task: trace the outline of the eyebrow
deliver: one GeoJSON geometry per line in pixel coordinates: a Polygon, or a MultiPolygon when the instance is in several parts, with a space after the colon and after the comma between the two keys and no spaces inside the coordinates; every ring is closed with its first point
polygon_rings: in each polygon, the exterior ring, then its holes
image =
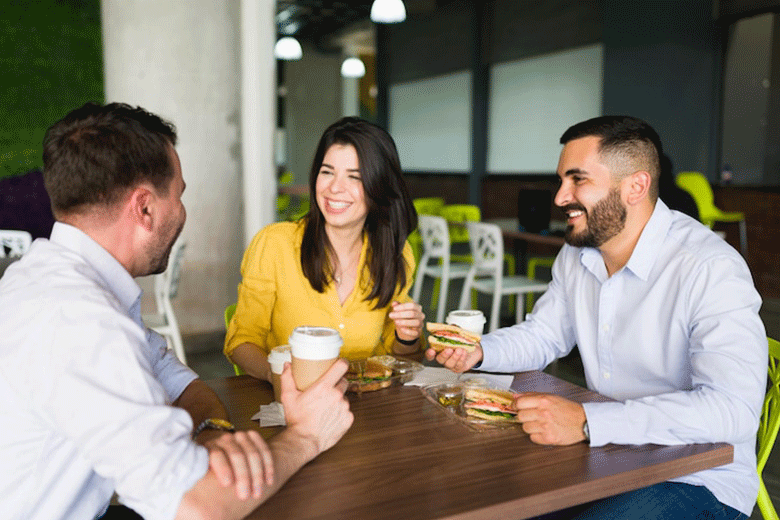
{"type": "MultiPolygon", "coordinates": [[[[331,165],[326,163],[322,163],[321,168],[329,168],[335,170],[335,168],[331,165]]],[[[360,173],[360,169],[349,169],[346,171],[351,172],[355,172],[360,173]]]]}
{"type": "Polygon", "coordinates": [[[564,172],[563,176],[582,175],[588,175],[588,172],[579,168],[573,168],[564,172]]]}

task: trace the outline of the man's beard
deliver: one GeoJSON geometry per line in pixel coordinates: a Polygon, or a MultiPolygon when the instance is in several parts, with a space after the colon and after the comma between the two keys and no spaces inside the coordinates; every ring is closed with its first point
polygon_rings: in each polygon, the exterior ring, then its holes
{"type": "Polygon", "coordinates": [[[175,243],[180,234],[183,229],[185,221],[183,219],[170,241],[166,243],[158,244],[150,253],[150,268],[148,274],[150,275],[163,273],[166,269],[168,264],[170,254],[175,243]]]}
{"type": "Polygon", "coordinates": [[[573,204],[563,207],[564,212],[571,210],[580,210],[584,212],[586,217],[586,229],[578,234],[575,234],[573,225],[569,225],[566,231],[565,239],[568,244],[577,247],[598,247],[621,232],[625,226],[627,212],[620,199],[620,192],[617,186],[610,190],[609,194],[596,203],[589,212],[581,204],[573,204]]]}

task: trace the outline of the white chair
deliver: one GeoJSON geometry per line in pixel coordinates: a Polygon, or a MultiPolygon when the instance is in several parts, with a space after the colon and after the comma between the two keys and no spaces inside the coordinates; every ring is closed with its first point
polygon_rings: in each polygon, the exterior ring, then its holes
{"type": "Polygon", "coordinates": [[[26,231],[14,230],[0,230],[0,258],[9,258],[20,257],[26,253],[30,246],[32,241],[32,237],[30,233],[26,231]]]}
{"type": "Polygon", "coordinates": [[[470,268],[470,264],[464,263],[450,263],[451,248],[447,221],[442,217],[430,215],[418,215],[418,225],[423,245],[423,253],[418,267],[412,296],[415,301],[419,301],[423,281],[425,276],[441,279],[436,322],[441,323],[444,319],[445,307],[447,302],[448,286],[451,279],[465,278],[470,268]],[[435,260],[434,264],[430,265],[430,260],[435,260]]]}
{"type": "MultiPolygon", "coordinates": [[[[466,308],[471,289],[484,293],[489,293],[493,295],[489,328],[491,332],[498,329],[501,297],[505,295],[518,295],[539,292],[543,292],[547,289],[548,283],[534,280],[524,276],[503,276],[504,249],[502,232],[499,226],[495,224],[472,222],[467,222],[471,250],[474,263],[467,275],[461,295],[460,308],[466,308]]],[[[516,322],[522,321],[523,317],[524,306],[517,304],[516,309],[516,322]]]]}
{"type": "Polygon", "coordinates": [[[177,320],[174,313],[171,301],[177,294],[182,262],[187,242],[177,240],[171,251],[167,268],[164,272],[154,276],[154,291],[157,313],[143,315],[143,320],[146,325],[166,338],[168,343],[182,363],[186,364],[186,357],[183,343],[177,320]]]}

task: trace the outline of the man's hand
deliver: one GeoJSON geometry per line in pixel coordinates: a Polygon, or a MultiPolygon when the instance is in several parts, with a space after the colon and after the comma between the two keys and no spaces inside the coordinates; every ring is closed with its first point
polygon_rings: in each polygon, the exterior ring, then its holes
{"type": "Polygon", "coordinates": [[[475,351],[469,352],[461,348],[446,348],[438,353],[433,349],[430,348],[426,350],[425,355],[426,359],[431,360],[435,360],[447,368],[457,373],[462,373],[467,371],[479,362],[483,357],[483,352],[480,344],[477,343],[475,351]]]}
{"type": "Polygon", "coordinates": [[[523,430],[530,435],[531,441],[539,444],[552,445],[570,445],[585,440],[583,429],[586,417],[583,407],[579,404],[556,395],[539,393],[521,393],[516,398],[514,404],[518,410],[517,419],[522,425],[523,430]]]}
{"type": "Polygon", "coordinates": [[[340,359],[313,384],[303,392],[297,390],[292,374],[290,364],[286,362],[281,378],[281,399],[285,412],[285,418],[289,429],[294,430],[304,437],[313,441],[316,451],[315,455],[327,450],[334,445],[346,432],[355,418],[349,408],[349,404],[344,395],[348,384],[343,378],[348,368],[348,364],[344,359],[340,359]]]}
{"type": "Polygon", "coordinates": [[[257,431],[251,430],[232,433],[212,430],[204,430],[195,440],[209,450],[209,466],[216,476],[220,484],[224,487],[234,486],[237,497],[242,500],[253,498],[257,499],[261,497],[264,480],[266,486],[272,486],[274,477],[273,459],[270,450],[257,431]]]}

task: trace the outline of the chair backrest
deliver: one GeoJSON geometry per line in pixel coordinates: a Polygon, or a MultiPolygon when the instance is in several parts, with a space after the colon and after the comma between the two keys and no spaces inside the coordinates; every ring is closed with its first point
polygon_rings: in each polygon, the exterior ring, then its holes
{"type": "MultiPolygon", "coordinates": [[[[481,211],[479,207],[475,205],[465,204],[450,204],[443,207],[440,213],[442,217],[446,219],[448,223],[462,224],[468,222],[477,222],[481,221],[481,211]]],[[[450,226],[450,239],[451,243],[469,243],[469,234],[466,227],[457,225],[455,226],[450,226]]]]}
{"type": "MultiPolygon", "coordinates": [[[[450,255],[450,239],[447,221],[442,217],[431,215],[419,215],[418,220],[419,229],[423,245],[423,257],[426,266],[429,258],[441,258],[444,262],[449,263],[450,255]]],[[[421,266],[423,264],[421,259],[421,266]]]]}
{"type": "Polygon", "coordinates": [[[224,318],[226,329],[229,327],[229,324],[236,310],[237,304],[234,303],[225,308],[224,314],[224,318]]]}
{"type": "Polygon", "coordinates": [[[178,239],[173,246],[169,257],[167,269],[162,273],[155,276],[154,283],[154,291],[158,309],[164,309],[164,301],[174,298],[177,294],[184,254],[186,247],[186,242],[180,239],[178,239]]]}
{"type": "Polygon", "coordinates": [[[26,253],[30,246],[32,241],[32,236],[28,231],[12,230],[0,230],[0,258],[11,257],[20,257],[26,253]]]}
{"type": "Polygon", "coordinates": [[[718,213],[714,204],[714,195],[710,183],[702,173],[689,171],[690,172],[681,172],[677,174],[676,181],[677,186],[690,193],[696,203],[700,219],[704,223],[712,213],[718,213]]]}
{"type": "Polygon", "coordinates": [[[445,204],[445,199],[438,197],[428,197],[424,198],[417,198],[413,199],[413,204],[418,215],[439,215],[442,208],[445,204]]]}
{"type": "Polygon", "coordinates": [[[503,272],[504,250],[501,228],[495,224],[476,222],[467,222],[466,225],[468,229],[471,252],[473,259],[473,267],[478,274],[488,274],[498,277],[502,276],[503,272]]]}
{"type": "Polygon", "coordinates": [[[770,384],[765,397],[758,432],[758,443],[757,466],[758,473],[761,474],[771,452],[780,428],[780,342],[768,337],[769,356],[768,371],[770,384]]]}

